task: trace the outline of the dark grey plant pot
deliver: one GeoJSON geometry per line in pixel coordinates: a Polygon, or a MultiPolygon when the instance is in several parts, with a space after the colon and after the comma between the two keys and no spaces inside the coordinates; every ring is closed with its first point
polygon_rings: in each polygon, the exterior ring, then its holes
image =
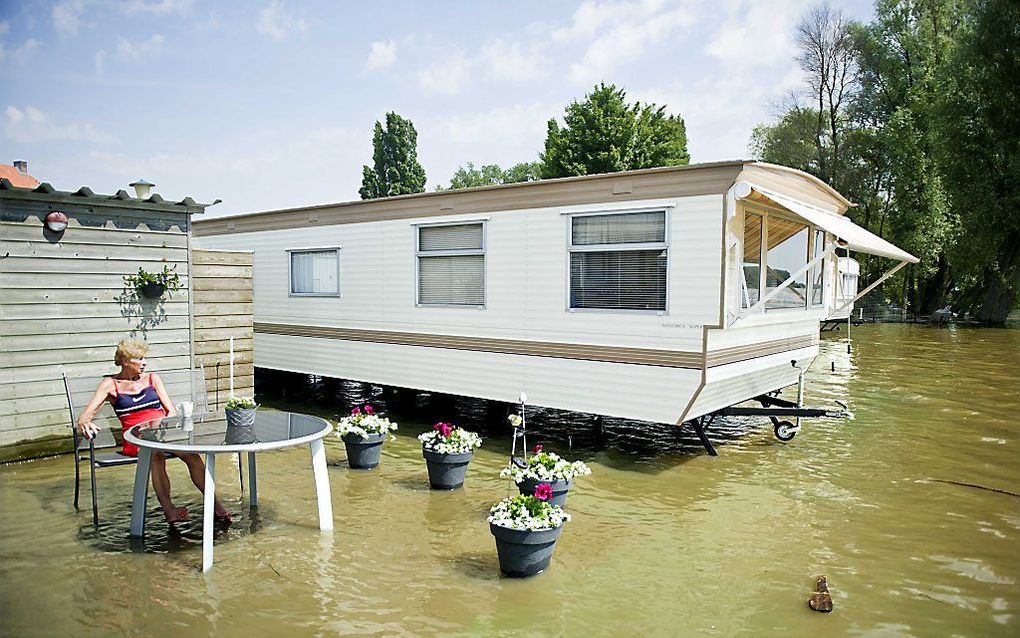
{"type": "Polygon", "coordinates": [[[531,479],[526,479],[517,485],[521,494],[526,495],[534,495],[535,488],[539,484],[545,482],[549,483],[553,492],[553,496],[547,501],[551,504],[565,507],[568,492],[572,486],[572,481],[559,480],[550,482],[546,481],[539,481],[531,479]]]}
{"type": "Polygon", "coordinates": [[[423,447],[423,456],[426,461],[430,485],[431,489],[442,490],[451,490],[461,487],[464,482],[469,463],[473,457],[473,452],[457,454],[445,454],[428,450],[423,447]]]}
{"type": "Polygon", "coordinates": [[[230,445],[234,445],[249,444],[258,442],[257,435],[254,426],[232,426],[228,425],[225,434],[225,444],[230,445]]]}
{"type": "Polygon", "coordinates": [[[548,530],[531,531],[509,529],[490,523],[490,530],[495,539],[501,572],[511,577],[523,577],[532,576],[543,571],[549,566],[556,542],[562,531],[562,526],[548,530]]]}
{"type": "Polygon", "coordinates": [[[241,408],[229,409],[225,409],[226,422],[228,427],[244,427],[253,428],[257,408],[241,408]]]}
{"type": "Polygon", "coordinates": [[[349,467],[353,469],[371,469],[379,466],[382,446],[386,436],[385,434],[374,434],[364,438],[353,434],[346,434],[341,437],[344,442],[346,448],[349,467]]]}
{"type": "Polygon", "coordinates": [[[166,289],[165,285],[156,283],[146,283],[141,286],[141,292],[145,297],[155,299],[160,298],[164,293],[166,289]]]}

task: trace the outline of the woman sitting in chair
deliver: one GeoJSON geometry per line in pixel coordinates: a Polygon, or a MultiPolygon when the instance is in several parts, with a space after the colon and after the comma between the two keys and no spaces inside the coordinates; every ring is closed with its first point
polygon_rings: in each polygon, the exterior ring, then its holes
{"type": "MultiPolygon", "coordinates": [[[[91,439],[100,429],[91,421],[104,402],[110,401],[124,431],[138,424],[176,415],[177,411],[170,398],[158,374],[145,372],[148,346],[143,340],[125,339],[118,344],[113,362],[121,368],[119,373],[104,378],[87,406],[78,418],[77,425],[84,436],[91,439]]],[[[174,506],[170,496],[170,483],[166,468],[166,456],[164,452],[153,451],[151,457],[151,477],[153,488],[167,521],[173,523],[186,519],[188,515],[187,508],[174,506]]],[[[194,453],[175,453],[187,466],[192,482],[204,493],[204,464],[200,456],[194,453]]],[[[230,521],[230,514],[217,500],[215,504],[215,516],[230,521]]],[[[125,441],[123,445],[123,454],[130,456],[137,456],[139,448],[125,441]]]]}

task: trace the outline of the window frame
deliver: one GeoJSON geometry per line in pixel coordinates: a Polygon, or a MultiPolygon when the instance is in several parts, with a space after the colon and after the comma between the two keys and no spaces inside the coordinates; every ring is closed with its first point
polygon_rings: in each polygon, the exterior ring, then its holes
{"type": "Polygon", "coordinates": [[[623,209],[589,210],[564,214],[566,221],[566,251],[565,270],[566,282],[564,300],[565,311],[569,313],[631,314],[668,316],[670,305],[670,280],[672,253],[670,249],[671,217],[672,205],[623,209]],[[664,309],[589,308],[583,307],[571,307],[571,267],[572,255],[576,252],[621,252],[639,250],[666,250],[664,309]],[[615,244],[573,245],[573,219],[580,217],[629,215],[642,213],[662,213],[664,217],[664,242],[658,242],[615,244]]]}
{"type": "Polygon", "coordinates": [[[413,224],[414,274],[415,307],[422,308],[444,308],[485,310],[488,304],[489,272],[486,256],[488,247],[487,234],[489,218],[464,220],[421,223],[413,224]],[[482,272],[482,304],[465,304],[429,303],[421,301],[420,278],[420,257],[467,256],[482,255],[482,272]],[[466,225],[481,225],[481,249],[430,250],[422,251],[420,247],[420,228],[427,228],[466,225]]]}
{"type": "Polygon", "coordinates": [[[332,246],[306,247],[286,249],[288,270],[287,272],[288,284],[288,297],[308,297],[331,298],[340,298],[342,293],[341,268],[341,259],[342,245],[334,245],[332,246]],[[334,252],[336,256],[336,275],[337,289],[335,293],[308,293],[294,292],[293,279],[293,258],[295,254],[319,253],[320,252],[334,252]]]}
{"type": "MultiPolygon", "coordinates": [[[[829,240],[829,233],[822,228],[805,222],[787,211],[775,208],[758,202],[752,203],[744,202],[741,209],[742,219],[742,224],[746,222],[746,213],[759,214],[762,218],[762,237],[759,255],[759,300],[766,295],[768,242],[769,221],[771,217],[778,217],[785,220],[803,223],[809,231],[805,264],[814,259],[813,248],[814,235],[816,231],[823,231],[823,247],[829,240]]],[[[822,304],[811,304],[810,293],[811,288],[810,275],[813,269],[809,269],[805,274],[808,278],[807,295],[804,306],[779,308],[770,308],[766,306],[762,308],[762,313],[817,310],[825,307],[824,273],[823,277],[822,304]]],[[[740,299],[740,310],[745,311],[749,309],[743,305],[743,295],[740,299]]],[[[828,260],[823,260],[818,266],[824,268],[828,260]]],[[[743,254],[743,238],[741,238],[741,259],[743,254]]]]}

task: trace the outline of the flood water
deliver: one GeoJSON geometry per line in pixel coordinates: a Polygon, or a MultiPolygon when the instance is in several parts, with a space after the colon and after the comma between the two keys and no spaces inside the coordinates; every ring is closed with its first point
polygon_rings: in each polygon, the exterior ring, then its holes
{"type": "MultiPolygon", "coordinates": [[[[172,532],[153,511],[143,543],[132,544],[128,536],[132,468],[99,471],[101,526],[93,529],[89,510],[71,508],[72,460],[62,457],[0,467],[0,635],[380,635],[715,635],[1020,636],[1020,347],[1020,330],[874,325],[855,329],[852,356],[839,335],[827,336],[809,376],[807,395],[813,405],[848,400],[857,418],[852,421],[810,420],[790,444],[775,440],[767,420],[729,420],[712,433],[721,456],[708,457],[689,432],[678,436],[672,428],[548,412],[530,413],[531,441],[591,464],[593,475],[577,481],[567,504],[573,518],[558,542],[549,571],[524,581],[502,577],[485,519],[488,507],[509,490],[498,474],[510,448],[499,405],[424,396],[389,412],[402,425],[397,441],[386,443],[381,466],[371,471],[348,470],[341,441],[327,440],[336,531],[320,535],[308,450],[289,449],[260,456],[260,510],[249,513],[238,485],[235,458],[220,456],[218,489],[236,522],[217,536],[214,571],[201,574],[201,499],[178,462],[170,463],[176,501],[191,508],[193,521],[172,532]],[[430,492],[416,436],[439,416],[485,432],[487,439],[472,464],[463,490],[430,492]],[[817,574],[827,575],[836,608],[830,615],[806,607],[817,574]]],[[[331,416],[365,397],[386,408],[380,389],[346,383],[317,399],[290,393],[267,404],[331,416]]]]}

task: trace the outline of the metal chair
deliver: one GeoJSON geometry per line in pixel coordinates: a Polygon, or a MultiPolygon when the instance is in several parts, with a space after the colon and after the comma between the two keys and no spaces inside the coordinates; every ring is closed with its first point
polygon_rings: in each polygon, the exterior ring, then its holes
{"type": "MultiPolygon", "coordinates": [[[[94,394],[104,376],[96,376],[80,378],[70,378],[64,373],[63,378],[70,416],[70,423],[73,434],[75,461],[74,507],[78,510],[81,478],[80,463],[85,460],[89,461],[90,482],[92,497],[93,523],[98,525],[98,507],[95,472],[97,468],[131,465],[137,463],[137,458],[114,451],[97,454],[96,450],[115,448],[119,446],[113,434],[114,428],[120,429],[120,423],[108,402],[103,402],[92,421],[99,427],[99,431],[91,440],[81,436],[76,426],[77,418],[94,394]]],[[[171,399],[178,408],[181,401],[191,401],[195,404],[193,416],[197,422],[201,422],[209,412],[204,369],[200,368],[193,370],[178,370],[158,373],[171,399]]]]}

